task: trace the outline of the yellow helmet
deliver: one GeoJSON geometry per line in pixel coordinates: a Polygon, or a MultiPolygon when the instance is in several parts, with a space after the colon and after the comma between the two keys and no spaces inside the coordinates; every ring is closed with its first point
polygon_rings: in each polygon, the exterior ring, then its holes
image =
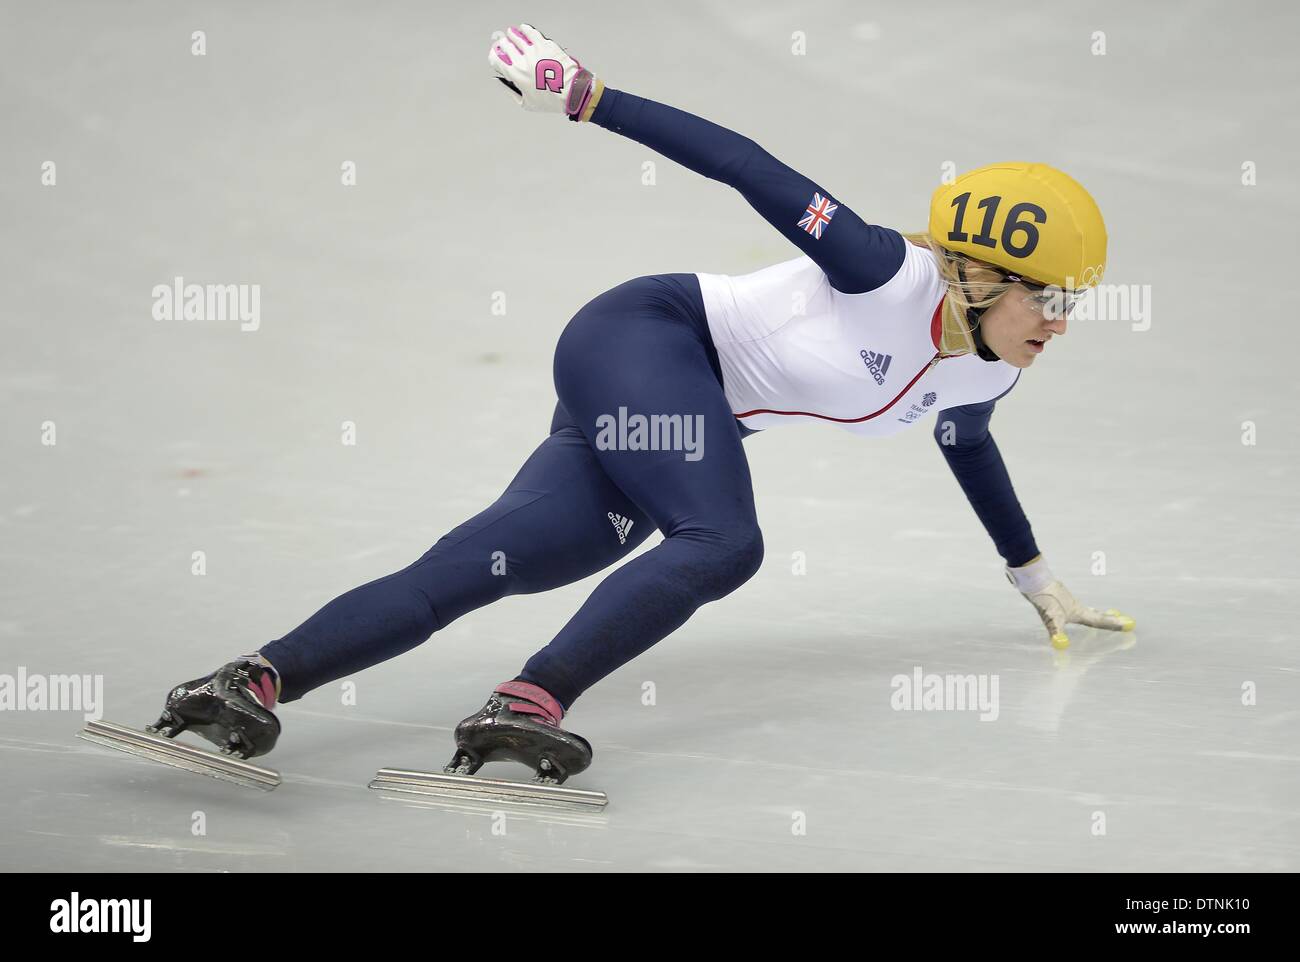
{"type": "Polygon", "coordinates": [[[1082,290],[1101,282],[1105,267],[1107,236],[1101,213],[1091,195],[1069,175],[1044,164],[1013,162],[989,165],[960,175],[953,183],[940,186],[932,196],[928,232],[939,246],[998,267],[1012,275],[1067,290],[1082,290]]]}

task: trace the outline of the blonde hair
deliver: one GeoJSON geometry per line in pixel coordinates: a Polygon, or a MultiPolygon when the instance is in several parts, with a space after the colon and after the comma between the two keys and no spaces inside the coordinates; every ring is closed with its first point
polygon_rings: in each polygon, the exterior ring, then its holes
{"type": "Polygon", "coordinates": [[[903,233],[906,240],[931,251],[941,276],[947,287],[946,307],[949,317],[944,319],[944,329],[951,325],[971,337],[973,330],[968,320],[968,309],[982,310],[990,308],[1014,283],[1007,280],[1004,271],[962,254],[949,251],[941,247],[928,232],[903,233]]]}

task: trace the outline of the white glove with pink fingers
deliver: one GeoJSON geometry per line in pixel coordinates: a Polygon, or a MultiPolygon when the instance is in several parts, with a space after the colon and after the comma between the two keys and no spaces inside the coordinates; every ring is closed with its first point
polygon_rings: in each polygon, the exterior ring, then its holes
{"type": "Polygon", "coordinates": [[[511,92],[511,96],[527,111],[561,113],[576,121],[589,119],[604,85],[554,41],[546,37],[535,27],[524,23],[506,29],[502,38],[492,43],[488,57],[493,73],[511,92]]]}
{"type": "Polygon", "coordinates": [[[1048,632],[1050,643],[1058,650],[1067,648],[1070,642],[1064,628],[1068,624],[1077,624],[1109,630],[1132,631],[1135,625],[1134,620],[1114,609],[1103,612],[1079,603],[1068,589],[1050,572],[1043,558],[1039,557],[1027,565],[1005,569],[1008,579],[1035,608],[1048,632]]]}

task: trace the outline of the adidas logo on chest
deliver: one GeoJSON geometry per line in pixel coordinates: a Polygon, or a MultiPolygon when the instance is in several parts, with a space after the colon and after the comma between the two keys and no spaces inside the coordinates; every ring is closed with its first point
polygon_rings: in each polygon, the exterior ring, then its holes
{"type": "Polygon", "coordinates": [[[874,351],[864,350],[860,350],[860,355],[869,372],[878,385],[883,385],[892,360],[892,355],[874,351]]]}

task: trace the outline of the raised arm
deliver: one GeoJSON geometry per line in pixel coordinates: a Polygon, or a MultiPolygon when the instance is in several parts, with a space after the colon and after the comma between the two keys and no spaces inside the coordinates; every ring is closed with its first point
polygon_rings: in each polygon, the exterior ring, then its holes
{"type": "Polygon", "coordinates": [[[895,276],[905,257],[906,243],[897,231],[868,224],[815,183],[774,158],[752,140],[690,113],[609,87],[559,45],[529,23],[507,28],[489,48],[488,61],[493,74],[525,110],[566,115],[570,121],[589,121],[637,141],[696,172],[736,188],[756,210],[823,270],[834,288],[845,293],[862,293],[879,287],[895,276]]]}
{"type": "Polygon", "coordinates": [[[735,188],[760,215],[825,271],[834,289],[846,293],[861,293],[881,286],[896,274],[905,257],[905,241],[896,230],[868,224],[819,185],[776,159],[753,140],[688,112],[604,86],[589,118],[593,123],[634,140],[704,176],[735,188]]]}

